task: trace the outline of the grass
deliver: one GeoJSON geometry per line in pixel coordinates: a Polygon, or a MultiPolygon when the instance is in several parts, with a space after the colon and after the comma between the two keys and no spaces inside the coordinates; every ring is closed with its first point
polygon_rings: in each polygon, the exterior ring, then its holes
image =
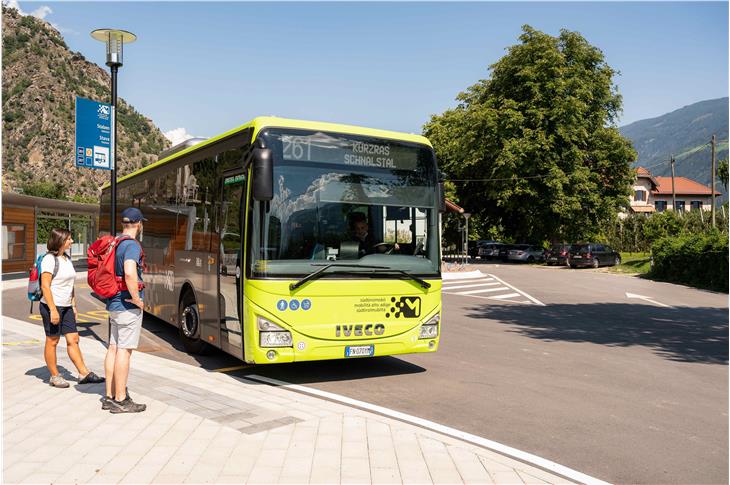
{"type": "Polygon", "coordinates": [[[618,266],[610,267],[608,271],[627,274],[645,274],[649,272],[650,268],[650,253],[634,252],[635,253],[621,252],[621,259],[622,263],[618,266]]]}

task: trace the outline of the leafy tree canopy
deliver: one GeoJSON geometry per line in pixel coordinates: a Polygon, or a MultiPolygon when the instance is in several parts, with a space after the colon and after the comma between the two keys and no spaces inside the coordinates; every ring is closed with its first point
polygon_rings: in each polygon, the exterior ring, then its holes
{"type": "Polygon", "coordinates": [[[718,162],[717,169],[717,175],[720,179],[725,188],[726,192],[728,189],[728,159],[723,159],[718,162]]]}
{"type": "Polygon", "coordinates": [[[459,204],[515,239],[527,241],[561,240],[572,241],[595,235],[597,222],[614,216],[619,208],[628,204],[628,195],[635,175],[630,165],[637,155],[630,143],[619,134],[615,125],[622,101],[613,82],[616,72],[607,64],[601,51],[587,42],[579,33],[562,30],[556,38],[524,25],[520,43],[509,48],[507,54],[491,67],[491,78],[477,82],[457,97],[458,106],[434,117],[424,126],[424,133],[433,143],[444,170],[452,180],[469,180],[455,183],[459,204]]]}

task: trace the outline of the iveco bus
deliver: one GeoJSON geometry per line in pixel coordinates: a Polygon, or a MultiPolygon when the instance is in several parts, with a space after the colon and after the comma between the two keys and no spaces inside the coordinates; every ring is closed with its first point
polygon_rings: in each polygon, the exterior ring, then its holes
{"type": "MultiPolygon", "coordinates": [[[[338,359],[437,351],[441,329],[441,299],[439,213],[444,204],[434,153],[429,141],[421,136],[335,124],[260,117],[231,131],[193,145],[169,150],[159,161],[118,180],[117,208],[140,207],[146,218],[141,239],[149,269],[145,274],[145,311],[177,326],[187,351],[200,352],[212,345],[249,363],[275,363],[327,359],[338,359]]],[[[110,188],[103,189],[100,227],[109,225],[110,188]]]]}

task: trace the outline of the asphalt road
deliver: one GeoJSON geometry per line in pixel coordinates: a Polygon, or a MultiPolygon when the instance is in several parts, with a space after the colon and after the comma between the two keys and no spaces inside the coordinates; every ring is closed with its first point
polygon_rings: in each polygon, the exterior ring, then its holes
{"type": "MultiPolygon", "coordinates": [[[[441,348],[435,354],[270,366],[246,366],[229,372],[239,375],[258,374],[339,394],[425,418],[526,451],[613,483],[728,483],[728,296],[601,271],[527,266],[483,264],[471,267],[493,275],[546,305],[518,303],[476,295],[445,294],[441,348]]],[[[180,349],[175,328],[147,316],[140,350],[213,370],[241,366],[241,362],[218,351],[209,356],[189,356],[180,349]]],[[[106,320],[100,304],[79,287],[82,336],[106,340],[106,320]]],[[[24,320],[30,319],[23,288],[3,292],[3,313],[24,320]]]]}

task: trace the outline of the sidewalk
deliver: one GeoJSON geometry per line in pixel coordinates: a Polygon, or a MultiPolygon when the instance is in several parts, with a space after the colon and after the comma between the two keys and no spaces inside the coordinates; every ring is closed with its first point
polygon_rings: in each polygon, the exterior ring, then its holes
{"type": "MultiPolygon", "coordinates": [[[[104,392],[103,384],[78,386],[72,381],[69,389],[50,388],[42,353],[43,333],[41,327],[3,316],[3,483],[422,483],[569,483],[565,479],[481,447],[404,422],[282,388],[209,371],[138,352],[133,354],[129,388],[134,399],[148,405],[144,413],[114,415],[100,409],[99,399],[104,392]]],[[[89,339],[82,339],[81,345],[88,367],[103,375],[104,345],[89,339]]],[[[76,371],[66,355],[63,338],[58,350],[59,370],[76,371]]]]}

